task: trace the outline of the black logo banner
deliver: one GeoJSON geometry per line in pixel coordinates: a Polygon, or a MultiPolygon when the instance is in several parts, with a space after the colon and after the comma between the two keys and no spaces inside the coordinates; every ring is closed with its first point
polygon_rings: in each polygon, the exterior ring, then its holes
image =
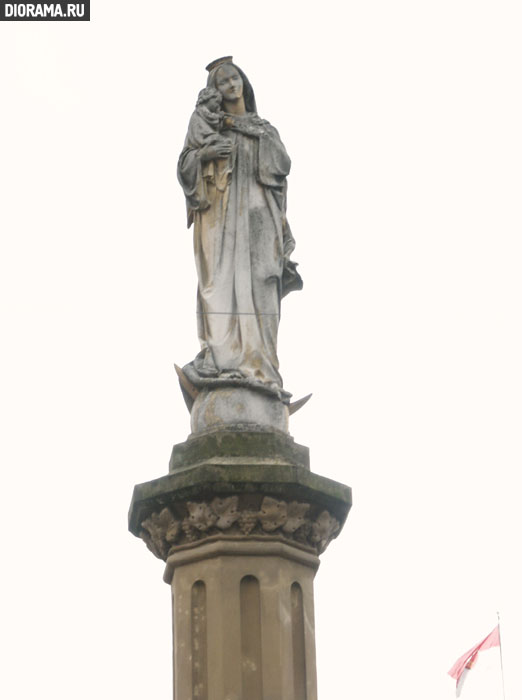
{"type": "Polygon", "coordinates": [[[0,0],[0,21],[90,21],[90,0],[84,0],[80,2],[49,2],[38,0],[30,1],[4,0],[0,0]]]}

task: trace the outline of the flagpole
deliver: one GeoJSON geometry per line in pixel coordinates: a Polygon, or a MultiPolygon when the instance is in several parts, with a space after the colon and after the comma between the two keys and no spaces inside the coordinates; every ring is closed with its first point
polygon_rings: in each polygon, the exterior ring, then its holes
{"type": "Polygon", "coordinates": [[[500,620],[500,615],[498,611],[497,610],[497,615],[499,635],[499,644],[500,658],[501,670],[502,682],[503,700],[505,700],[505,695],[504,672],[503,666],[502,643],[501,639],[500,620]]]}

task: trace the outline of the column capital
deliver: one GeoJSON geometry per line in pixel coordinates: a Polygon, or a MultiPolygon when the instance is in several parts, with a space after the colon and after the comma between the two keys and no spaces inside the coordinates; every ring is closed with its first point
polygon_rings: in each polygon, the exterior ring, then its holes
{"type": "Polygon", "coordinates": [[[310,472],[308,465],[308,450],[287,436],[270,433],[234,433],[226,432],[187,441],[174,447],[168,475],[135,487],[129,514],[129,528],[132,533],[142,538],[153,553],[165,561],[173,554],[206,541],[228,540],[234,542],[246,540],[280,542],[313,555],[320,554],[339,533],[351,508],[351,489],[347,486],[310,472]]]}

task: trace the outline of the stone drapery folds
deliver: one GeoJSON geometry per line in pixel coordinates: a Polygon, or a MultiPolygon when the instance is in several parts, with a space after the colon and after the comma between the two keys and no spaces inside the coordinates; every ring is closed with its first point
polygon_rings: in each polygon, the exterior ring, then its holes
{"type": "Polygon", "coordinates": [[[198,388],[221,383],[259,388],[286,401],[290,395],[283,391],[277,354],[277,335],[282,297],[288,292],[302,287],[302,281],[290,257],[295,245],[286,217],[286,177],[290,170],[290,160],[276,129],[257,115],[253,90],[244,73],[229,61],[210,70],[207,89],[201,92],[197,107],[191,118],[183,150],[178,163],[178,177],[185,193],[189,225],[194,224],[194,248],[198,280],[198,332],[201,349],[195,360],[184,368],[185,373],[198,388]]]}

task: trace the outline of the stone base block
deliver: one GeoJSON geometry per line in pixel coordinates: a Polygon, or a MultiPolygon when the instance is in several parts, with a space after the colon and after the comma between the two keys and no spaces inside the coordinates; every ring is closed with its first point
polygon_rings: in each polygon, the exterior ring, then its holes
{"type": "Polygon", "coordinates": [[[224,428],[201,435],[190,435],[185,442],[174,445],[169,465],[169,472],[175,472],[192,468],[197,465],[235,465],[254,466],[258,465],[285,466],[295,466],[308,470],[310,469],[308,448],[297,443],[288,435],[266,430],[236,429],[224,428]]]}
{"type": "Polygon", "coordinates": [[[287,433],[289,417],[288,406],[274,396],[244,387],[215,387],[210,390],[206,389],[200,392],[194,402],[191,412],[191,425],[192,433],[196,434],[225,427],[260,427],[266,429],[276,430],[287,433]]]}

